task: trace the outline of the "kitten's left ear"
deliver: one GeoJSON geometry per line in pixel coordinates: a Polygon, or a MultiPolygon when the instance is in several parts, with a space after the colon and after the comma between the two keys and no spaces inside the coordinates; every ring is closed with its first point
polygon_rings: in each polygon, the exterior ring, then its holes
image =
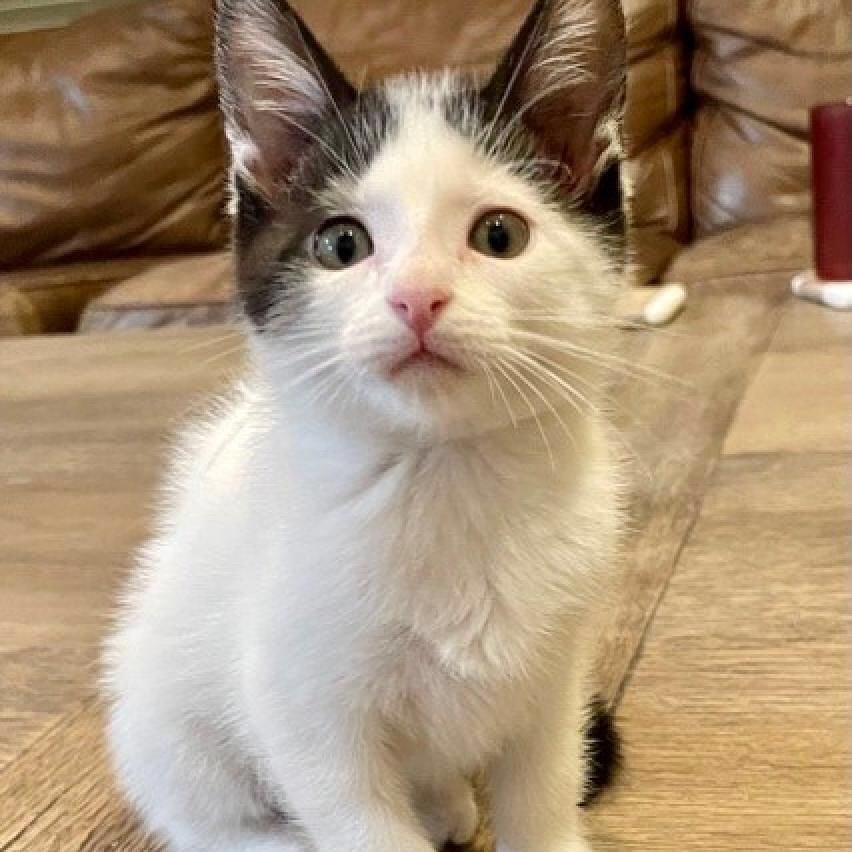
{"type": "Polygon", "coordinates": [[[221,102],[231,149],[234,173],[240,185],[247,187],[261,202],[271,200],[278,186],[287,182],[307,148],[315,141],[322,121],[355,101],[355,91],[294,10],[283,0],[219,0],[216,33],[217,68],[221,102]]]}
{"type": "Polygon", "coordinates": [[[543,157],[560,163],[566,194],[584,199],[591,196],[605,167],[620,153],[620,127],[626,95],[626,39],[624,15],[620,0],[538,0],[519,33],[484,91],[488,103],[510,121],[521,121],[534,134],[543,157]]]}

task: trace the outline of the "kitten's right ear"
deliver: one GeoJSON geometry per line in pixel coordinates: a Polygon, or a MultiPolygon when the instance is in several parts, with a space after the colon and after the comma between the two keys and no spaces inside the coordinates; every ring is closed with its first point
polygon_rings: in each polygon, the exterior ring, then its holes
{"type": "Polygon", "coordinates": [[[289,180],[305,151],[315,139],[323,118],[354,102],[355,91],[294,10],[283,0],[220,0],[217,14],[216,49],[218,80],[227,136],[230,143],[235,184],[251,192],[261,204],[273,198],[277,188],[289,180]]]}

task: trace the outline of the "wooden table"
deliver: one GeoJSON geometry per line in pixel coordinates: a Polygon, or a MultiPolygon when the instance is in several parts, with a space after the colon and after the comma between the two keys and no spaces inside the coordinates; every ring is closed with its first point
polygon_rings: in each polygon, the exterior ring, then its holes
{"type": "MultiPolygon", "coordinates": [[[[811,306],[784,304],[783,281],[769,275],[712,285],[693,295],[686,317],[667,332],[625,334],[627,356],[639,365],[676,376],[677,381],[624,378],[616,385],[617,415],[637,464],[628,552],[629,578],[601,643],[600,689],[619,706],[628,743],[628,770],[619,787],[597,809],[592,819],[603,850],[843,850],[848,826],[848,740],[844,722],[850,703],[845,671],[844,612],[848,613],[843,527],[849,502],[840,484],[850,445],[839,396],[850,327],[811,306]],[[792,392],[800,393],[807,410],[791,417],[792,392]],[[728,428],[747,387],[734,427],[728,428]]],[[[102,749],[96,691],[97,649],[131,550],[145,535],[151,499],[171,430],[240,369],[240,338],[221,328],[0,341],[0,851],[151,850],[113,792],[102,749]]]]}

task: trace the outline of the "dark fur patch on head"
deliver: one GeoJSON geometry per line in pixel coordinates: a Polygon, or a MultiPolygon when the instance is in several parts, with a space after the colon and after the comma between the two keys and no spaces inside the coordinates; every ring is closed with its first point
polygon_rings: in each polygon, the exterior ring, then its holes
{"type": "Polygon", "coordinates": [[[512,44],[483,90],[486,125],[497,136],[493,143],[512,160],[534,165],[544,184],[552,188],[556,198],[567,209],[587,215],[610,237],[624,234],[626,223],[618,163],[618,154],[626,93],[626,30],[621,0],[537,0],[512,44]]]}
{"type": "Polygon", "coordinates": [[[523,125],[515,122],[513,115],[501,110],[499,90],[491,86],[479,91],[472,83],[462,82],[457,90],[448,97],[444,105],[444,114],[449,124],[458,132],[476,142],[485,153],[492,153],[503,161],[522,178],[534,178],[540,186],[549,189],[549,194],[569,212],[586,217],[604,236],[608,247],[619,265],[624,264],[627,232],[627,219],[621,174],[622,166],[619,159],[613,159],[604,169],[588,195],[575,197],[565,194],[563,178],[564,165],[538,158],[536,136],[523,125]]]}
{"type": "Polygon", "coordinates": [[[243,180],[235,182],[238,199],[235,232],[239,294],[246,313],[258,330],[263,331],[271,319],[298,318],[300,302],[305,298],[303,281],[311,259],[311,236],[327,217],[341,212],[323,207],[322,195],[336,180],[342,178],[359,179],[367,170],[384,143],[396,128],[397,119],[381,89],[365,91],[351,107],[331,108],[312,121],[308,128],[315,138],[306,147],[292,173],[273,199],[268,201],[256,193],[243,180]]]}
{"type": "Polygon", "coordinates": [[[584,798],[580,803],[582,807],[589,805],[608,787],[612,784],[622,763],[621,742],[612,713],[600,699],[594,699],[589,710],[589,720],[585,733],[586,752],[588,761],[588,772],[584,798]]]}
{"type": "Polygon", "coordinates": [[[274,315],[278,322],[297,315],[300,300],[305,298],[304,278],[311,251],[309,236],[331,211],[323,210],[323,193],[336,178],[346,175],[357,181],[375,155],[391,124],[390,108],[376,91],[360,96],[286,0],[219,0],[216,29],[216,60],[221,102],[227,133],[235,154],[235,191],[237,206],[234,239],[237,264],[238,292],[249,319],[262,331],[274,315]]]}
{"type": "Polygon", "coordinates": [[[585,203],[584,208],[589,215],[601,221],[607,234],[612,237],[624,239],[626,237],[627,223],[622,178],[622,163],[616,159],[606,167],[600,176],[593,192],[585,203]]]}

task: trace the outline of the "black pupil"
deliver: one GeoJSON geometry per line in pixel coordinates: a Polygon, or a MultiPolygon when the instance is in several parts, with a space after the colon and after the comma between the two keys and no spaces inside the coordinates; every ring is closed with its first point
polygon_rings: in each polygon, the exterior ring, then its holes
{"type": "Polygon", "coordinates": [[[487,226],[487,239],[489,247],[494,254],[504,254],[510,249],[511,237],[508,229],[501,218],[495,218],[488,221],[487,226]]]}
{"type": "Polygon", "coordinates": [[[336,239],[335,249],[338,260],[344,265],[351,264],[356,257],[357,243],[355,235],[352,229],[341,230],[336,239]]]}

